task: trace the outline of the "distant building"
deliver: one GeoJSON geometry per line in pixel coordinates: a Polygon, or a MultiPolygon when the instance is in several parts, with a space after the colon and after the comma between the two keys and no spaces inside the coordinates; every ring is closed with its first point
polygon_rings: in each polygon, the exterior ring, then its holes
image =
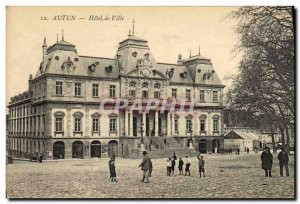
{"type": "Polygon", "coordinates": [[[259,138],[256,134],[252,133],[242,132],[236,131],[232,131],[225,135],[224,140],[224,149],[226,150],[230,149],[230,148],[234,150],[239,148],[241,150],[239,151],[243,151],[248,148],[249,148],[250,151],[253,151],[255,148],[260,149],[262,148],[262,143],[261,143],[259,138]]]}
{"type": "MultiPolygon", "coordinates": [[[[141,140],[141,127],[144,133],[145,143],[149,143],[150,137],[157,138],[164,136],[177,143],[183,148],[187,146],[186,141],[190,141],[197,152],[213,152],[218,149],[223,141],[223,88],[224,88],[212,65],[211,60],[200,55],[192,56],[185,60],[180,55],[177,64],[162,63],[156,62],[149,48],[147,41],[138,37],[130,33],[127,38],[119,43],[118,49],[114,58],[83,56],[79,55],[74,45],[63,39],[48,47],[45,40],[42,46],[43,58],[35,77],[29,76],[29,90],[11,98],[9,105],[9,117],[8,146],[11,154],[21,156],[36,153],[42,153],[49,158],[65,158],[100,157],[113,155],[122,156],[140,148],[141,140]],[[124,108],[116,111],[111,109],[117,98],[127,98],[129,101],[138,98],[143,100],[143,107],[149,99],[185,99],[187,109],[194,98],[195,103],[194,112],[179,111],[174,113],[166,111],[160,113],[160,107],[146,114],[124,108]],[[100,101],[105,98],[113,99],[111,103],[105,105],[104,110],[99,110],[100,101]]],[[[101,41],[98,48],[101,49],[101,41]]],[[[158,145],[153,144],[153,148],[158,145]]]]}

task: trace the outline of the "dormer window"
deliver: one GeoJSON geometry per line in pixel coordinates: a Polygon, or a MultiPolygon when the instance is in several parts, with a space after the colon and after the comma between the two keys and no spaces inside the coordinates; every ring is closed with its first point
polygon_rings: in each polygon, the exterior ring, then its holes
{"type": "Polygon", "coordinates": [[[187,76],[187,72],[184,72],[180,74],[181,77],[185,79],[187,76]]]}
{"type": "Polygon", "coordinates": [[[114,66],[110,65],[106,67],[105,68],[105,69],[107,73],[111,73],[113,68],[113,67],[114,66]]]}

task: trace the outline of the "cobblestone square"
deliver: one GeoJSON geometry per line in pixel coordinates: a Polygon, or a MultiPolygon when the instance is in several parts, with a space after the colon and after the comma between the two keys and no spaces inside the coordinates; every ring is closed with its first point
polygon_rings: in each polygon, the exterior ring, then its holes
{"type": "Polygon", "coordinates": [[[142,172],[138,166],[141,160],[139,159],[127,159],[117,158],[116,162],[117,176],[118,182],[109,182],[108,158],[94,159],[72,160],[46,161],[42,163],[16,161],[14,164],[7,165],[7,197],[10,198],[171,198],[196,198],[203,199],[208,198],[212,199],[227,198],[270,198],[289,199],[294,198],[294,157],[291,155],[289,164],[290,172],[290,177],[279,177],[279,165],[275,154],[273,154],[274,159],[273,168],[273,178],[264,177],[264,171],[261,169],[260,154],[252,153],[248,155],[245,152],[240,155],[203,155],[206,162],[206,178],[200,178],[198,173],[197,158],[191,158],[191,176],[178,176],[177,160],[175,176],[166,177],[166,159],[153,159],[153,177],[151,177],[151,183],[140,183],[142,172]]]}

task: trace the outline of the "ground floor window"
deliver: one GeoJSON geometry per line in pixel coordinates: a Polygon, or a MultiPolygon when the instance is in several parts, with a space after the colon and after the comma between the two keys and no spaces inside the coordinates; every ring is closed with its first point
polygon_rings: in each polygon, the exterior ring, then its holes
{"type": "Polygon", "coordinates": [[[116,119],[115,118],[111,118],[110,121],[109,128],[110,132],[116,132],[116,119]]]}

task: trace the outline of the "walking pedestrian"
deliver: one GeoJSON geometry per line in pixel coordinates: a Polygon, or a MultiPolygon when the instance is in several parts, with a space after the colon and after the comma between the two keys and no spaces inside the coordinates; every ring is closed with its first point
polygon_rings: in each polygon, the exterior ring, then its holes
{"type": "Polygon", "coordinates": [[[184,163],[182,159],[183,158],[179,158],[179,163],[178,167],[179,171],[179,175],[183,175],[183,167],[184,163]]]}
{"type": "Polygon", "coordinates": [[[198,157],[198,160],[199,172],[201,178],[201,173],[203,173],[204,178],[205,176],[205,172],[204,168],[205,166],[205,162],[202,155],[200,158],[198,155],[197,159],[198,157]]]}
{"type": "Polygon", "coordinates": [[[247,148],[247,154],[249,154],[249,148],[247,148]]]}
{"type": "Polygon", "coordinates": [[[152,162],[151,157],[149,157],[150,161],[149,175],[150,178],[152,175],[153,166],[152,162]]]}
{"type": "Polygon", "coordinates": [[[174,174],[176,162],[174,157],[172,157],[171,160],[171,172],[173,176],[174,174]]]}
{"type": "Polygon", "coordinates": [[[289,175],[289,170],[288,166],[289,156],[286,150],[286,148],[282,148],[282,150],[278,155],[278,157],[277,157],[279,161],[280,171],[280,176],[283,176],[283,166],[285,169],[287,178],[289,175]]]}
{"type": "Polygon", "coordinates": [[[145,183],[150,183],[149,177],[150,161],[150,157],[148,156],[146,151],[143,151],[143,159],[140,165],[139,166],[143,172],[143,177],[141,181],[145,183]]]}
{"type": "Polygon", "coordinates": [[[109,165],[110,177],[111,182],[117,182],[116,177],[115,161],[115,156],[114,158],[113,155],[109,161],[109,165]]]}
{"type": "Polygon", "coordinates": [[[172,159],[170,158],[168,158],[167,161],[167,176],[170,176],[171,174],[172,163],[172,159]]]}
{"type": "Polygon", "coordinates": [[[39,159],[38,159],[41,164],[43,159],[42,157],[42,154],[40,153],[39,155],[39,159]]]}
{"type": "Polygon", "coordinates": [[[265,176],[267,177],[269,177],[267,176],[272,177],[271,173],[273,161],[273,157],[270,151],[270,148],[269,147],[265,147],[265,148],[262,154],[261,153],[262,169],[265,170],[265,176]]]}
{"type": "Polygon", "coordinates": [[[189,176],[191,176],[190,169],[191,163],[189,159],[188,155],[186,155],[185,164],[185,175],[186,177],[188,173],[189,176]]]}

